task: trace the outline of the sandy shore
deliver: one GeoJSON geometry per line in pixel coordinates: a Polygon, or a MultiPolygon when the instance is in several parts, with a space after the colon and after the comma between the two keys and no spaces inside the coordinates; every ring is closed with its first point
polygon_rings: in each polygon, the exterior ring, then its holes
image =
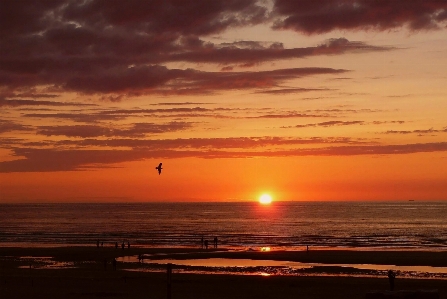
{"type": "MultiPolygon", "coordinates": [[[[447,266],[447,252],[405,251],[360,251],[340,250],[296,251],[249,252],[203,251],[199,249],[171,248],[133,248],[124,250],[111,248],[81,247],[64,247],[62,248],[0,248],[0,298],[162,298],[166,298],[167,276],[165,272],[136,271],[139,266],[134,263],[118,263],[116,272],[112,268],[111,259],[123,256],[135,256],[143,253],[145,258],[196,259],[211,257],[293,261],[336,264],[366,264],[447,266]],[[47,267],[41,257],[51,257],[55,268],[47,267]],[[107,268],[104,267],[104,260],[107,260],[107,268]]],[[[173,299],[182,298],[304,298],[365,298],[366,292],[374,290],[387,290],[389,286],[387,277],[358,277],[354,275],[321,275],[317,272],[307,275],[292,276],[284,275],[263,276],[259,275],[247,275],[201,274],[183,273],[174,268],[172,276],[171,290],[173,299]]],[[[447,279],[416,279],[397,277],[396,282],[396,290],[438,289],[442,298],[447,299],[447,279]]]]}

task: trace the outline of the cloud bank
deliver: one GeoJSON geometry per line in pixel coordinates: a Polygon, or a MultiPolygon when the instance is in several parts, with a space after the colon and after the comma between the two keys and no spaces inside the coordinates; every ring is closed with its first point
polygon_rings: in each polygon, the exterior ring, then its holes
{"type": "MultiPolygon", "coordinates": [[[[317,71],[275,70],[268,72],[233,72],[235,67],[248,67],[271,61],[303,58],[320,55],[341,55],[347,53],[386,51],[394,48],[373,46],[360,41],[350,41],[344,38],[334,38],[316,46],[300,48],[286,48],[280,42],[237,41],[218,44],[207,42],[203,38],[233,28],[271,23],[275,16],[281,15],[287,5],[296,7],[289,12],[294,12],[300,6],[277,0],[273,12],[256,0],[176,1],[151,1],[135,0],[123,2],[98,0],[86,1],[6,1],[1,1],[0,19],[0,94],[9,99],[11,94],[26,94],[25,90],[33,90],[37,87],[45,87],[46,92],[56,93],[65,92],[76,92],[86,94],[102,94],[104,99],[120,101],[123,94],[135,96],[146,94],[203,94],[230,89],[271,88],[285,80],[311,75],[317,71]],[[203,63],[223,66],[224,72],[212,72],[195,69],[180,69],[170,68],[165,65],[174,62],[203,63]]],[[[322,67],[320,74],[334,74],[340,71],[322,67]]],[[[26,92],[29,96],[39,97],[38,93],[26,92]]]]}
{"type": "Polygon", "coordinates": [[[396,1],[378,0],[374,1],[368,0],[324,0],[318,1],[296,0],[275,0],[274,5],[274,10],[281,18],[276,21],[274,28],[279,29],[289,29],[308,34],[326,33],[335,30],[374,30],[383,31],[403,27],[407,27],[413,31],[445,28],[447,20],[447,4],[445,1],[433,0],[416,0],[396,1]]]}

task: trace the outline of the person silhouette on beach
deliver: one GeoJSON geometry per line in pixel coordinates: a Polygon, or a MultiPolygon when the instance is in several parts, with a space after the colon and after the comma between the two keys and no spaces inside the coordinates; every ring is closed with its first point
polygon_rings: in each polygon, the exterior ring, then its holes
{"type": "Polygon", "coordinates": [[[124,241],[123,241],[121,246],[124,251],[125,245],[124,241]]]}
{"type": "Polygon", "coordinates": [[[390,291],[393,291],[394,289],[394,284],[395,276],[396,276],[394,272],[391,270],[389,270],[388,273],[388,277],[390,285],[390,291]]]}
{"type": "Polygon", "coordinates": [[[208,240],[205,240],[204,243],[205,245],[205,249],[208,249],[208,240]]]}
{"type": "Polygon", "coordinates": [[[201,247],[203,250],[204,246],[204,239],[202,235],[201,240],[201,247]]]}
{"type": "Polygon", "coordinates": [[[130,249],[130,242],[128,240],[127,245],[128,249],[130,249]]]}
{"type": "Polygon", "coordinates": [[[214,248],[217,248],[218,238],[216,237],[215,236],[213,241],[214,245],[214,248]]]}

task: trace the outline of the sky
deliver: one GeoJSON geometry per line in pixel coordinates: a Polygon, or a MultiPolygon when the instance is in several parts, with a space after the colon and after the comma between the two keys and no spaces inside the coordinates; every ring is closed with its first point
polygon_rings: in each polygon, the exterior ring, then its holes
{"type": "Polygon", "coordinates": [[[387,200],[447,200],[447,2],[442,0],[373,1],[369,0],[205,0],[184,1],[174,0],[82,1],[66,0],[30,1],[0,0],[0,203],[31,202],[134,202],[157,201],[256,201],[262,193],[270,194],[274,201],[387,200]],[[160,176],[155,168],[161,161],[164,165],[160,176]]]}

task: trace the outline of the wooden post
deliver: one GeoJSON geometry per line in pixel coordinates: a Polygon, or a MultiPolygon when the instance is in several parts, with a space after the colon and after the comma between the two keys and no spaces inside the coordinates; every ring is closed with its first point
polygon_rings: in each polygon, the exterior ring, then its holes
{"type": "Polygon", "coordinates": [[[172,271],[172,263],[168,263],[167,266],[167,299],[171,299],[171,289],[172,271]]]}

